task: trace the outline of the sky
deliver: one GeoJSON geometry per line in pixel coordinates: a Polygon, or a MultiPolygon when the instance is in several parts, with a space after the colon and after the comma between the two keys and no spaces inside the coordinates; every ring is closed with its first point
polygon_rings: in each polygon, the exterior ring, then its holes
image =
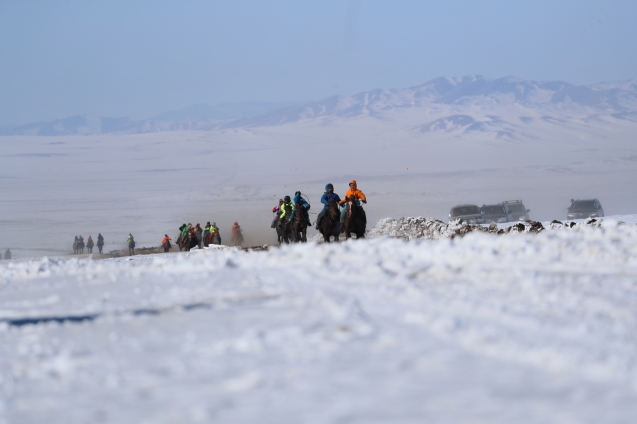
{"type": "Polygon", "coordinates": [[[113,0],[105,2],[34,0],[28,2],[0,1],[0,125],[14,125],[82,114],[140,119],[199,103],[258,101],[314,101],[336,94],[348,95],[377,88],[398,88],[418,85],[440,76],[452,77],[476,74],[494,78],[512,75],[532,80],[561,80],[579,84],[637,79],[637,2],[630,0],[615,1],[579,0],[548,1],[472,0],[423,1],[419,0],[248,0],[222,1],[200,0],[113,0]]]}

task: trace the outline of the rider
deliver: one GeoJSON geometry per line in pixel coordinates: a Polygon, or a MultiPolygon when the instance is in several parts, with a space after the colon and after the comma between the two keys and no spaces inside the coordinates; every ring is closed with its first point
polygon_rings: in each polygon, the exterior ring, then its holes
{"type": "MultiPolygon", "coordinates": [[[[291,201],[290,196],[286,196],[285,195],[283,204],[280,207],[281,211],[282,211],[279,217],[279,224],[277,225],[281,226],[285,217],[286,217],[286,210],[288,206],[291,207],[291,214],[293,214],[295,210],[294,204],[291,201]]],[[[290,219],[292,218],[287,218],[290,219]]]]}
{"type": "MultiPolygon", "coordinates": [[[[345,203],[348,197],[353,198],[357,200],[357,204],[361,207],[360,202],[366,204],[367,202],[366,198],[362,191],[357,188],[357,184],[356,180],[352,180],[349,184],[349,189],[346,193],[344,199],[339,202],[342,206],[340,221],[342,225],[344,222],[347,208],[345,203]]],[[[366,216],[365,211],[361,208],[363,219],[366,226],[366,216]]]]}
{"type": "Polygon", "coordinates": [[[273,208],[272,211],[274,215],[271,225],[271,228],[275,228],[279,220],[279,217],[282,212],[281,207],[283,205],[284,201],[283,199],[280,199],[278,205],[273,208]]]}
{"type": "Polygon", "coordinates": [[[162,240],[161,245],[163,245],[171,240],[172,240],[166,233],[165,236],[162,240]]]}
{"type": "Polygon", "coordinates": [[[87,240],[87,245],[89,245],[93,243],[93,240],[91,236],[89,235],[88,239],[87,240]]]}
{"type": "Polygon", "coordinates": [[[338,204],[341,200],[337,193],[334,193],[334,189],[333,184],[329,183],[325,187],[325,192],[322,196],[320,201],[324,205],[322,210],[319,214],[317,218],[316,224],[316,228],[318,231],[320,221],[327,211],[331,200],[335,200],[338,204]]]}
{"type": "Polygon", "coordinates": [[[292,202],[295,206],[298,205],[301,209],[301,213],[303,217],[307,222],[308,226],[311,226],[311,223],[308,212],[311,206],[301,195],[301,191],[297,191],[295,194],[294,199],[293,197],[292,202]]]}
{"type": "Polygon", "coordinates": [[[81,235],[78,237],[78,241],[81,243],[83,243],[84,240],[82,236],[81,235]]]}
{"type": "Polygon", "coordinates": [[[192,228],[192,224],[190,223],[186,224],[188,225],[185,224],[180,227],[182,240],[183,239],[185,239],[189,230],[192,228]]]}
{"type": "Polygon", "coordinates": [[[102,235],[100,234],[102,233],[98,233],[98,238],[97,236],[98,242],[99,244],[100,240],[102,243],[104,240],[104,239],[102,235]]]}
{"type": "Polygon", "coordinates": [[[127,238],[127,243],[131,241],[134,241],[134,238],[130,232],[127,238]]]}

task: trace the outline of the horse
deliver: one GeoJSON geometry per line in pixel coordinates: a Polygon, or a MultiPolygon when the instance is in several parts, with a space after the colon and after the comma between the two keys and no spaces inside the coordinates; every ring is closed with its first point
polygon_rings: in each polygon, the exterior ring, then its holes
{"type": "Polygon", "coordinates": [[[73,254],[78,254],[79,252],[79,243],[78,238],[76,235],[74,240],[73,247],[73,254]]]}
{"type": "Polygon", "coordinates": [[[92,253],[92,248],[93,250],[94,243],[92,239],[89,239],[87,242],[86,246],[88,251],[88,253],[92,253]]]}
{"type": "Polygon", "coordinates": [[[297,204],[292,221],[292,225],[293,241],[298,242],[307,242],[307,229],[308,225],[304,215],[303,210],[301,205],[297,204]]]}
{"type": "Polygon", "coordinates": [[[166,240],[162,245],[163,248],[165,253],[170,251],[171,247],[171,245],[170,240],[166,240]]]}
{"type": "Polygon", "coordinates": [[[294,237],[294,233],[292,227],[292,220],[293,218],[291,205],[285,205],[285,216],[281,219],[280,217],[278,226],[279,225],[282,231],[281,237],[283,242],[287,244],[295,241],[294,237]]]}
{"type": "Polygon", "coordinates": [[[336,242],[340,241],[339,240],[340,232],[340,216],[341,212],[338,203],[334,200],[330,200],[329,203],[327,212],[323,215],[319,224],[319,231],[323,236],[325,242],[330,243],[330,237],[334,236],[336,242]]]}
{"type": "Polygon", "coordinates": [[[134,254],[135,243],[134,239],[130,239],[128,242],[129,254],[131,256],[135,255],[134,254]]]}
{"type": "Polygon", "coordinates": [[[280,245],[283,240],[283,229],[282,227],[278,225],[278,221],[275,229],[277,234],[277,241],[280,245]]]}
{"type": "Polygon", "coordinates": [[[83,249],[84,251],[85,244],[83,240],[84,239],[78,239],[77,249],[78,253],[82,253],[83,255],[83,249]]]}
{"type": "Polygon", "coordinates": [[[100,254],[102,254],[102,249],[104,244],[103,240],[98,238],[97,245],[98,249],[100,254]]]}
{"type": "Polygon", "coordinates": [[[244,241],[244,239],[242,233],[240,229],[235,230],[233,229],[231,241],[232,246],[241,246],[241,245],[244,241]]]}
{"type": "Polygon", "coordinates": [[[194,235],[191,231],[187,231],[185,237],[179,236],[177,240],[177,243],[180,249],[180,251],[184,250],[189,252],[193,247],[198,246],[199,243],[195,234],[194,235]]]}
{"type": "Polygon", "coordinates": [[[357,200],[353,197],[346,197],[346,213],[344,223],[344,231],[346,241],[350,238],[352,233],[355,234],[357,239],[365,237],[366,223],[366,215],[362,207],[358,205],[357,200]]]}

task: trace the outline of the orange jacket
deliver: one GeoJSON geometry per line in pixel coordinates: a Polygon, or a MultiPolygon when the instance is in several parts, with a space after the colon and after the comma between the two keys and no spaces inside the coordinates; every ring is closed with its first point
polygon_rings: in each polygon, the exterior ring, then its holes
{"type": "Polygon", "coordinates": [[[163,245],[164,244],[170,240],[173,240],[169,237],[164,237],[162,240],[161,244],[163,245]]]}
{"type": "Polygon", "coordinates": [[[346,193],[344,199],[339,202],[340,204],[344,204],[346,202],[346,198],[349,197],[353,197],[357,199],[359,199],[366,202],[366,198],[363,192],[357,189],[357,184],[355,180],[353,180],[348,184],[354,184],[354,188],[352,189],[350,188],[346,193]]]}

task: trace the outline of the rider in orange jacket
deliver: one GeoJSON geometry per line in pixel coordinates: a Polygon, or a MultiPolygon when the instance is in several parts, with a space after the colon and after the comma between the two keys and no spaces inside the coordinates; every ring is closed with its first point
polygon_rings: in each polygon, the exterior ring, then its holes
{"type": "MultiPolygon", "coordinates": [[[[357,184],[356,180],[352,180],[349,184],[349,189],[346,193],[344,199],[339,202],[342,206],[340,221],[343,225],[345,219],[346,211],[345,203],[346,203],[348,197],[356,199],[360,207],[360,202],[366,204],[367,202],[366,197],[362,191],[357,188],[357,184]]],[[[363,209],[363,219],[366,225],[366,215],[363,209]]]]}

